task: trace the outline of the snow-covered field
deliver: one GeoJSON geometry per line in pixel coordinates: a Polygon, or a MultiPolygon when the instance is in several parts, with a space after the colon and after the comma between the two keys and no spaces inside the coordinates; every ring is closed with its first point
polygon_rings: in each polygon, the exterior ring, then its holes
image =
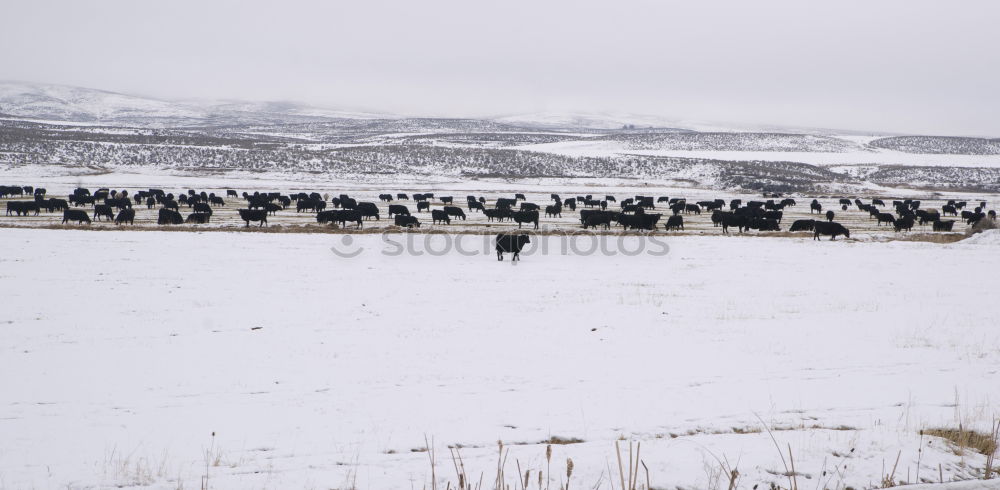
{"type": "Polygon", "coordinates": [[[805,151],[735,151],[713,150],[641,150],[629,149],[625,143],[613,141],[595,141],[579,140],[518,146],[517,149],[558,154],[574,157],[590,156],[595,157],[607,157],[619,155],[638,155],[704,159],[728,161],[786,161],[821,166],[860,165],[942,166],[953,167],[1000,167],[1000,155],[921,154],[881,149],[872,149],[841,152],[805,151]]]}
{"type": "MultiPolygon", "coordinates": [[[[997,413],[1000,336],[993,299],[1000,287],[995,264],[1000,238],[994,231],[953,244],[657,237],[670,249],[666,255],[560,254],[557,242],[546,253],[526,253],[520,265],[444,247],[448,236],[412,234],[415,249],[446,253],[383,255],[401,236],[303,234],[186,233],[3,229],[0,235],[0,488],[200,487],[206,475],[210,488],[433,488],[425,437],[435,443],[437,489],[458,482],[448,445],[458,447],[470,480],[492,489],[498,466],[497,440],[505,442],[507,483],[517,489],[518,472],[551,473],[553,489],[566,480],[566,458],[574,459],[573,488],[619,488],[615,442],[641,441],[641,457],[654,487],[727,488],[723,466],[739,469],[739,489],[772,482],[787,487],[790,453],[802,488],[878,487],[895,466],[892,481],[975,479],[985,458],[918,432],[930,427],[986,427],[997,413]],[[543,442],[555,436],[583,442],[555,446],[549,471],[543,442]],[[339,257],[330,247],[363,251],[354,258],[339,257]]],[[[647,238],[629,237],[621,242],[627,250],[655,246],[647,238]]]]}

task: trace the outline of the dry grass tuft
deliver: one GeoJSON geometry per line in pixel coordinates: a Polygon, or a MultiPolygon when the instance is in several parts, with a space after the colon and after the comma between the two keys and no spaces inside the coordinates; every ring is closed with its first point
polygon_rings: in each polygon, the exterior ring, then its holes
{"type": "Polygon", "coordinates": [[[539,445],[543,444],[552,445],[560,445],[577,444],[585,442],[584,440],[574,437],[566,438],[558,436],[552,436],[548,439],[544,440],[538,442],[539,445]]]}
{"type": "Polygon", "coordinates": [[[944,233],[940,232],[934,233],[926,233],[916,232],[894,239],[900,241],[925,242],[932,243],[945,244],[954,243],[967,238],[967,235],[963,233],[944,233]]]}
{"type": "Polygon", "coordinates": [[[970,449],[987,456],[993,455],[998,450],[998,443],[996,434],[989,434],[963,428],[959,427],[958,429],[950,428],[934,428],[924,430],[924,434],[944,438],[955,445],[959,454],[970,449]]]}

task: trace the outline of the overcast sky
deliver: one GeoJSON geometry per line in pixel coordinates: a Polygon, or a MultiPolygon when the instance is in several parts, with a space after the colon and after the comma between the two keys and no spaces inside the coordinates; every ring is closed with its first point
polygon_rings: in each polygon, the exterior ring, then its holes
{"type": "Polygon", "coordinates": [[[290,1],[97,1],[3,0],[0,4],[0,79],[69,84],[165,98],[236,98],[256,100],[296,100],[328,106],[412,114],[472,116],[550,111],[613,111],[702,120],[927,133],[1000,136],[1000,1],[805,1],[541,1],[290,1]]]}

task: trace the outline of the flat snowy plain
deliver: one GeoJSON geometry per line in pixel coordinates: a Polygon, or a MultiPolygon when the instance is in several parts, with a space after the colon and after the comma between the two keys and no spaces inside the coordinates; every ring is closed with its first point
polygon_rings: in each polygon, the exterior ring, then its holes
{"type": "Polygon", "coordinates": [[[629,149],[625,144],[617,142],[580,140],[564,142],[547,143],[519,146],[518,149],[552,153],[575,157],[582,156],[601,156],[605,157],[631,154],[638,155],[735,161],[789,161],[821,166],[858,165],[876,164],[883,165],[970,167],[1000,167],[1000,156],[994,155],[916,154],[890,150],[859,150],[843,152],[765,151],[684,150],[641,150],[629,149]]]}
{"type": "MultiPolygon", "coordinates": [[[[930,427],[971,427],[985,430],[997,412],[1000,335],[994,298],[1000,288],[997,264],[1000,236],[991,231],[957,243],[815,241],[793,238],[658,237],[670,250],[666,255],[561,254],[555,241],[548,254],[530,253],[515,267],[491,254],[384,255],[385,241],[404,242],[404,235],[354,235],[346,246],[342,235],[2,229],[0,256],[0,488],[200,488],[206,476],[210,488],[433,488],[425,437],[435,447],[437,489],[458,482],[448,446],[458,446],[470,481],[493,489],[498,463],[497,441],[505,442],[507,484],[517,489],[518,472],[531,471],[531,488],[538,488],[537,471],[546,471],[553,489],[566,482],[566,458],[574,459],[573,488],[619,488],[615,442],[641,441],[641,457],[654,487],[727,488],[723,467],[739,470],[738,488],[792,484],[785,474],[791,453],[801,488],[877,487],[889,474],[896,483],[978,478],[986,459],[919,432],[930,427]],[[545,461],[545,441],[555,437],[583,441],[555,446],[550,471],[545,461]],[[362,250],[354,259],[341,257],[330,248],[362,250]]],[[[412,234],[414,251],[444,249],[445,235],[412,234]]],[[[646,238],[629,237],[624,248],[654,247],[646,238]]],[[[469,237],[468,248],[482,248],[482,237],[469,237]]]]}

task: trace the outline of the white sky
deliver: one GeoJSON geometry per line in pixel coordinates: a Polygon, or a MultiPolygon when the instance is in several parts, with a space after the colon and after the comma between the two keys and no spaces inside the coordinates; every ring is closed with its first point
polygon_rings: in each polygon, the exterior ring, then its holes
{"type": "Polygon", "coordinates": [[[479,116],[543,111],[624,112],[717,121],[925,133],[1000,136],[1000,1],[847,0],[711,1],[425,1],[141,1],[1,0],[0,79],[68,84],[164,98],[235,98],[255,100],[295,100],[328,106],[421,115],[479,116]]]}

